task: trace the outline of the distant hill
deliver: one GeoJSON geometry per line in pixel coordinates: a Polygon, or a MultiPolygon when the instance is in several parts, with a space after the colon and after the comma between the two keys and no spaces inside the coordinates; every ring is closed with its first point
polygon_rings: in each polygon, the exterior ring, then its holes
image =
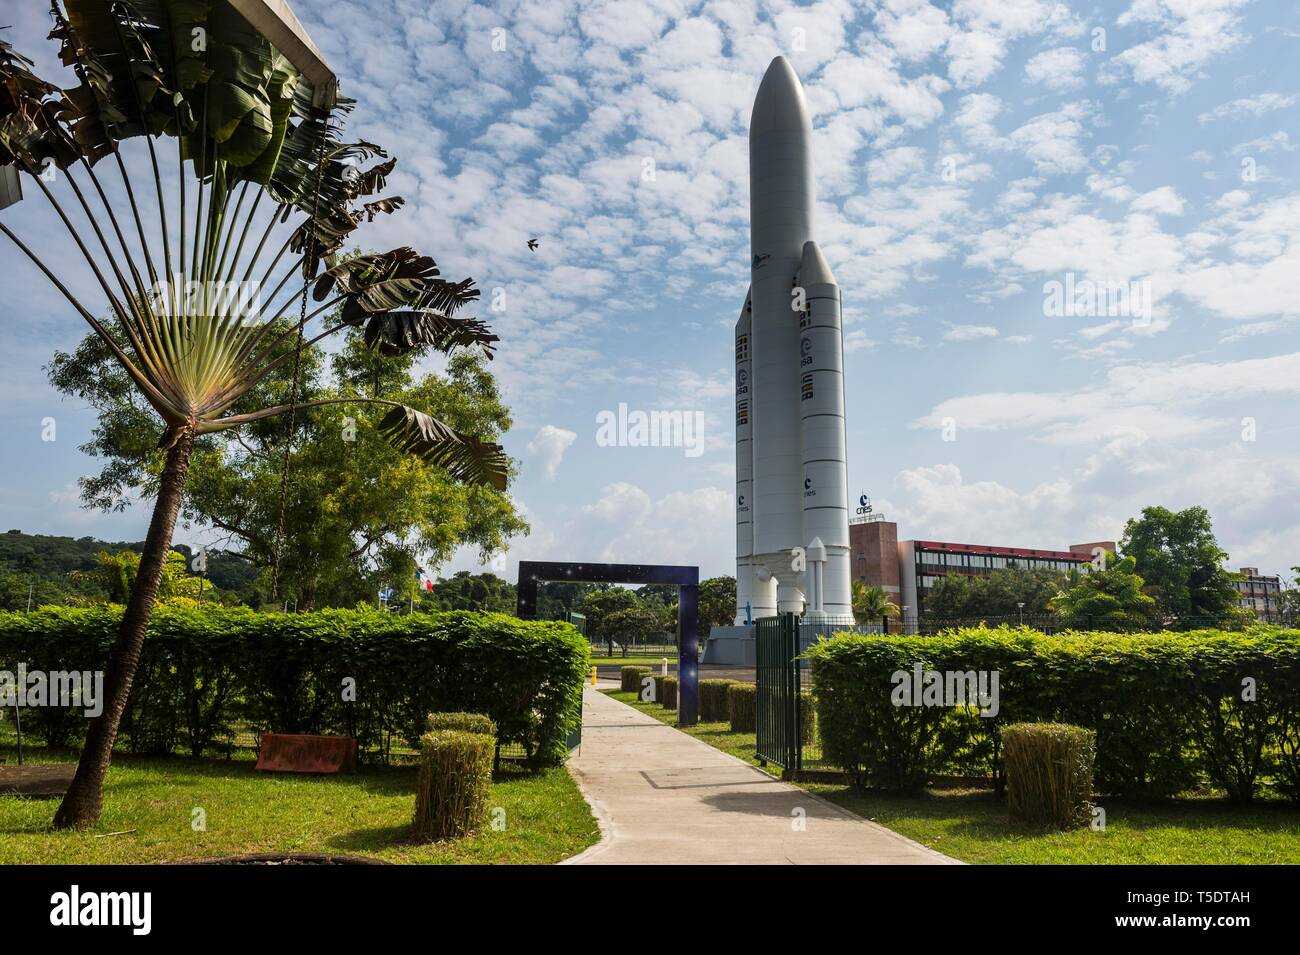
{"type": "MultiPolygon", "coordinates": [[[[61,602],[62,595],[85,590],[69,581],[68,572],[95,568],[99,552],[142,551],[144,542],[105,542],[89,536],[79,538],[25,533],[17,528],[0,535],[0,609],[23,609],[29,588],[35,588],[34,602],[61,602]]],[[[209,553],[207,579],[218,588],[244,594],[258,577],[258,570],[239,556],[223,553],[209,553]]],[[[194,551],[187,545],[175,545],[172,549],[184,555],[189,567],[194,551]]]]}
{"type": "Polygon", "coordinates": [[[14,573],[64,577],[71,570],[90,570],[97,564],[97,555],[102,551],[116,553],[127,550],[141,551],[144,542],[104,542],[88,536],[79,538],[24,533],[20,530],[12,529],[0,536],[0,565],[14,573]]]}

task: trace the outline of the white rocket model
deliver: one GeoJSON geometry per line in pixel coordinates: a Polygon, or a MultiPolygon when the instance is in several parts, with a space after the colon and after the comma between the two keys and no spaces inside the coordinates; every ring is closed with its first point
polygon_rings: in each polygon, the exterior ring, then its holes
{"type": "Polygon", "coordinates": [[[737,625],[779,612],[796,612],[811,622],[852,623],[840,293],[812,234],[814,201],[811,124],[800,83],[788,61],[777,56],[763,77],[752,110],[750,139],[752,286],[736,328],[737,557],[737,625]]]}

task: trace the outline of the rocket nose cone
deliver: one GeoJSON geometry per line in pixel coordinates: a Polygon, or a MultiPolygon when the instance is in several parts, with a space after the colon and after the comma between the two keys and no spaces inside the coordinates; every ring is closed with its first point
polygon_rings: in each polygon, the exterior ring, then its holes
{"type": "Polygon", "coordinates": [[[764,132],[805,130],[811,133],[811,126],[804,94],[798,78],[789,62],[782,56],[776,56],[770,64],[761,82],[755,98],[751,119],[751,137],[764,132]]]}
{"type": "Polygon", "coordinates": [[[810,240],[804,243],[798,275],[800,283],[805,286],[820,284],[836,284],[832,273],[819,247],[815,241],[810,240]]]}

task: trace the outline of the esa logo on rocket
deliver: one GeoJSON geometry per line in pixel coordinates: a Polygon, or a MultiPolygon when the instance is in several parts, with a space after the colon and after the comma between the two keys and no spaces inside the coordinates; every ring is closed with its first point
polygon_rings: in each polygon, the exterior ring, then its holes
{"type": "Polygon", "coordinates": [[[814,185],[811,126],[802,88],[789,62],[777,56],[764,75],[752,108],[750,135],[751,234],[751,287],[736,326],[737,625],[745,624],[751,606],[753,618],[794,611],[810,621],[851,622],[847,479],[840,290],[813,236],[814,185]],[[799,291],[803,307],[792,317],[791,289],[799,291]],[[807,561],[790,562],[796,549],[807,554],[807,561]]]}

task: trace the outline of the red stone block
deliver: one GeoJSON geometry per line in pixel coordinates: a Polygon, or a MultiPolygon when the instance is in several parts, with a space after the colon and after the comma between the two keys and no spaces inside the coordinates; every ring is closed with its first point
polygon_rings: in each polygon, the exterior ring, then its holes
{"type": "Polygon", "coordinates": [[[267,733],[263,735],[256,769],[266,771],[323,774],[355,773],[357,760],[357,743],[354,737],[267,733]]]}

